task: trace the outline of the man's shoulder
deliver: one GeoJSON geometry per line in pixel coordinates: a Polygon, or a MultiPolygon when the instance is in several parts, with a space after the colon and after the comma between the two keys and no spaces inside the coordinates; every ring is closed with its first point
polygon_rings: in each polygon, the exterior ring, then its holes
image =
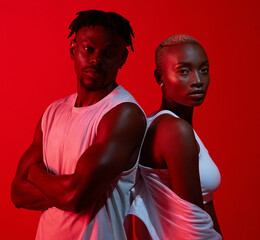
{"type": "Polygon", "coordinates": [[[139,115],[145,115],[144,111],[132,95],[126,90],[121,86],[119,86],[112,92],[111,99],[111,110],[110,108],[109,112],[122,113],[131,113],[139,115]],[[113,104],[113,108],[112,106],[113,104]]]}
{"type": "Polygon", "coordinates": [[[60,113],[65,111],[68,110],[74,106],[74,103],[77,96],[76,93],[75,93],[65,97],[61,98],[57,100],[56,100],[49,105],[44,112],[42,118],[43,120],[50,117],[54,114],[60,113]]]}
{"type": "Polygon", "coordinates": [[[112,91],[110,97],[111,95],[111,99],[112,101],[127,102],[132,102],[137,104],[137,102],[133,96],[126,90],[121,86],[119,86],[112,91]]]}
{"type": "Polygon", "coordinates": [[[76,93],[74,93],[70,95],[56,100],[54,101],[49,105],[47,109],[55,107],[61,105],[65,104],[66,105],[70,104],[69,105],[75,104],[73,103],[76,99],[76,93]]]}
{"type": "Polygon", "coordinates": [[[132,124],[136,126],[140,124],[145,124],[146,126],[146,117],[144,112],[140,106],[139,105],[132,102],[123,102],[117,105],[105,114],[102,120],[103,122],[108,121],[114,122],[116,125],[121,126],[126,126],[130,124],[132,124]]]}
{"type": "Polygon", "coordinates": [[[74,93],[72,94],[62,98],[60,98],[52,102],[51,104],[55,104],[66,103],[70,103],[75,100],[77,93],[74,93]]]}

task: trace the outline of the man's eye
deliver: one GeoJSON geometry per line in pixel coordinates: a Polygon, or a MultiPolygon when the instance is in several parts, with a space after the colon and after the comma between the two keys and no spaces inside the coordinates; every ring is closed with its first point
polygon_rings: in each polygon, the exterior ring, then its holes
{"type": "Polygon", "coordinates": [[[106,53],[107,57],[111,58],[112,57],[116,54],[115,53],[113,50],[107,50],[106,53]]]}
{"type": "Polygon", "coordinates": [[[86,51],[88,53],[93,53],[94,52],[94,48],[90,46],[85,46],[83,47],[84,51],[86,51]]]}

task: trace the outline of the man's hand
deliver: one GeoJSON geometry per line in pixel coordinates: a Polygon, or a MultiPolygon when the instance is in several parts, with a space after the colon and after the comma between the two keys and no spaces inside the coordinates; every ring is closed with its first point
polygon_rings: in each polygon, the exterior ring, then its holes
{"type": "Polygon", "coordinates": [[[28,174],[27,177],[28,181],[32,182],[33,184],[33,181],[32,180],[37,177],[38,173],[40,172],[38,171],[46,171],[46,168],[44,164],[42,163],[35,163],[31,165],[28,170],[28,174]]]}

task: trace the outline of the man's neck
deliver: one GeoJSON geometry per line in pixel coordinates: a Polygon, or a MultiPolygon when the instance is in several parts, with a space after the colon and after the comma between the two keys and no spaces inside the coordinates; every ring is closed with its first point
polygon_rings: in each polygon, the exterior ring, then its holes
{"type": "Polygon", "coordinates": [[[78,86],[78,91],[77,89],[78,96],[75,105],[75,107],[83,107],[92,105],[96,103],[102,99],[115,89],[118,85],[115,81],[114,84],[110,85],[103,89],[95,90],[89,90],[81,86],[78,86]]]}

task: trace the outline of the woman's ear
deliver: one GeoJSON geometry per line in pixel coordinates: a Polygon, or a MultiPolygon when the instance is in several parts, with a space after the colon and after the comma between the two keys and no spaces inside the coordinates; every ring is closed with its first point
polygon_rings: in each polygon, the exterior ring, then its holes
{"type": "Polygon", "coordinates": [[[122,58],[121,61],[119,68],[121,69],[122,67],[125,63],[128,56],[128,50],[129,49],[125,48],[122,54],[122,58]]]}
{"type": "Polygon", "coordinates": [[[159,69],[155,69],[154,74],[154,78],[155,76],[156,81],[158,84],[158,85],[162,86],[163,84],[161,70],[159,69]]]}
{"type": "Polygon", "coordinates": [[[76,44],[75,39],[72,39],[70,45],[70,55],[72,60],[75,60],[75,52],[76,44]]]}

